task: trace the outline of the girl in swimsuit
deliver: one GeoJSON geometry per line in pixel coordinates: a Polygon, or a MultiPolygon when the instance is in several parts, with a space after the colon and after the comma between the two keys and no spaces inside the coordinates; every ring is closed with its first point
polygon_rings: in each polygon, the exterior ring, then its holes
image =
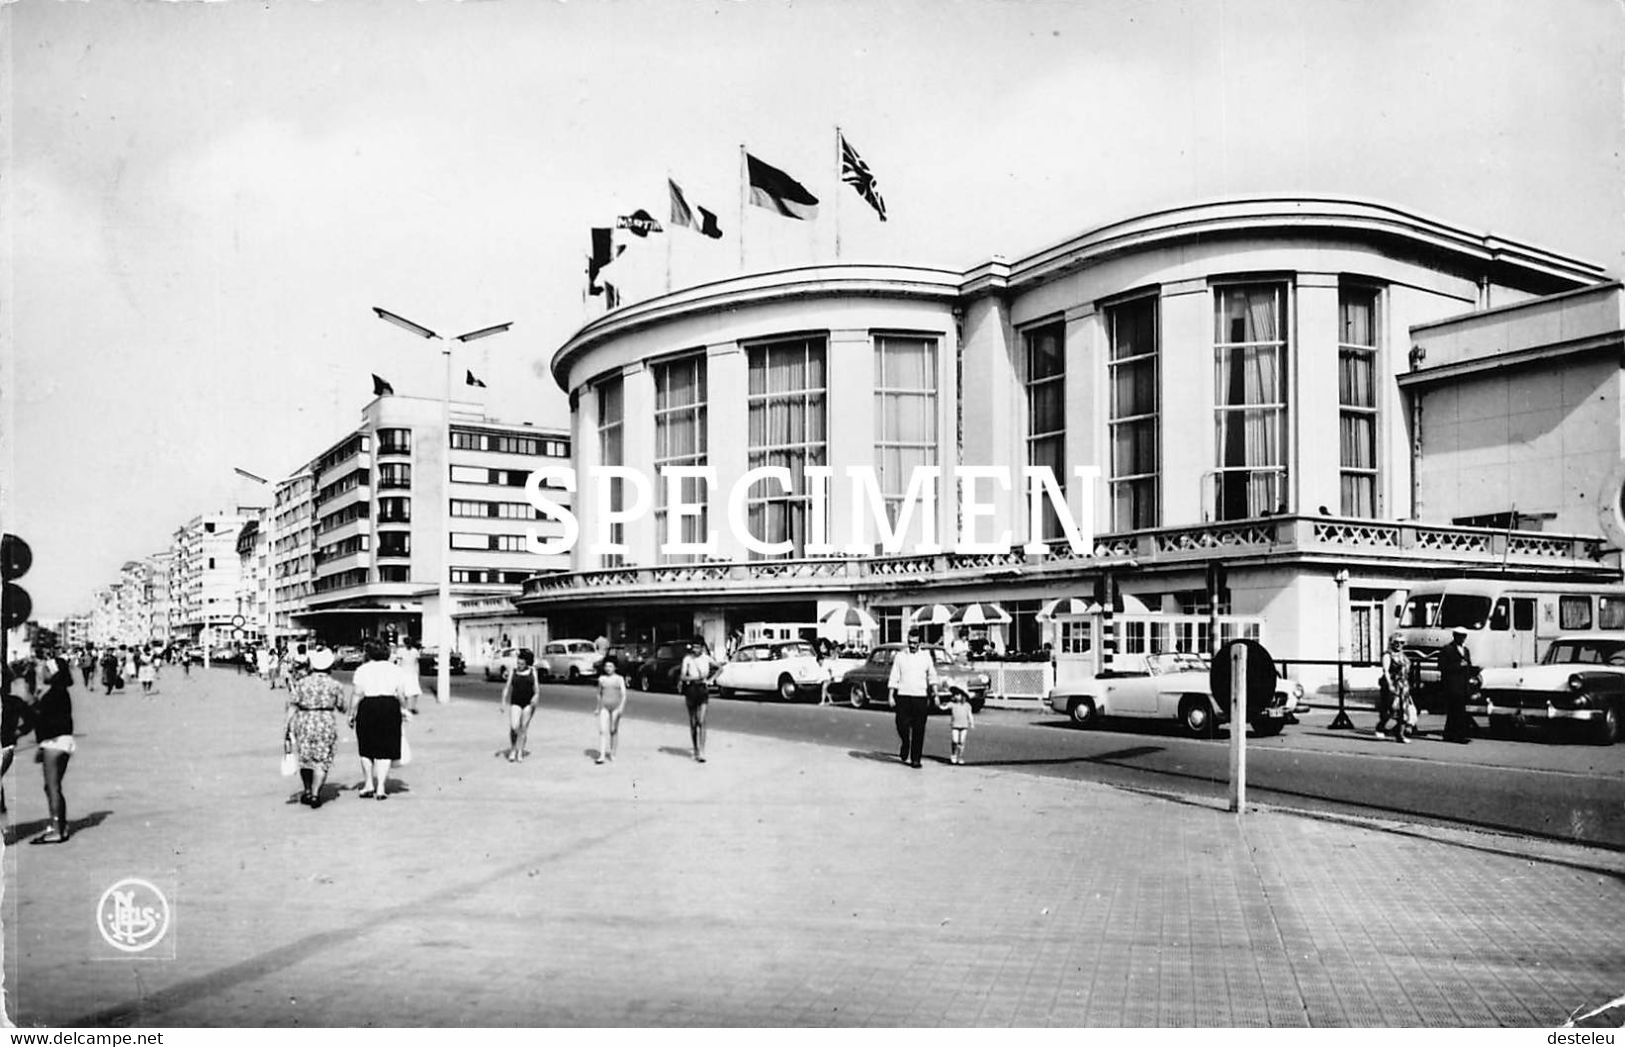
{"type": "Polygon", "coordinates": [[[509,762],[522,762],[526,754],[525,746],[529,727],[534,714],[537,695],[537,672],[534,666],[534,653],[528,648],[519,651],[518,662],[505,683],[501,698],[501,705],[508,717],[510,744],[506,757],[509,762]]]}
{"type": "Polygon", "coordinates": [[[613,760],[618,744],[618,730],[626,702],[626,687],[624,678],[620,676],[614,658],[606,656],[598,679],[597,704],[600,743],[599,754],[595,762],[601,764],[608,760],[613,760]]]}

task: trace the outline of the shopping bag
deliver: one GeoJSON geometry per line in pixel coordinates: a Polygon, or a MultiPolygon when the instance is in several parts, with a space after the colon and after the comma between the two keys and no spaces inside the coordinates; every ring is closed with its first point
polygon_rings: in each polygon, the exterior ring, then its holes
{"type": "Polygon", "coordinates": [[[285,777],[294,775],[298,771],[299,765],[297,755],[291,751],[286,751],[282,754],[280,772],[285,777]]]}
{"type": "Polygon", "coordinates": [[[403,766],[411,763],[413,757],[411,747],[408,739],[403,734],[400,747],[400,755],[396,763],[403,766]]]}

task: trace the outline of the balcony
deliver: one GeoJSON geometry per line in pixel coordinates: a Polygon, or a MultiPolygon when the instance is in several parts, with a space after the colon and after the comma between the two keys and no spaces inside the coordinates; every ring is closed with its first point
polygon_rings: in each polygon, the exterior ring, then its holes
{"type": "Polygon", "coordinates": [[[1618,570],[1602,562],[1603,542],[1597,537],[1315,516],[1278,516],[1258,519],[1100,535],[1089,553],[1075,553],[1065,541],[1050,542],[1048,554],[1030,557],[1018,547],[1002,553],[901,556],[835,556],[795,559],[641,566],[536,575],[527,580],[516,602],[519,606],[601,599],[634,599],[640,596],[715,598],[720,590],[767,595],[786,592],[813,599],[819,592],[879,594],[991,582],[1059,582],[1107,569],[1116,571],[1194,568],[1218,558],[1233,566],[1307,561],[1402,571],[1410,577],[1508,569],[1576,580],[1617,581],[1618,570]]]}

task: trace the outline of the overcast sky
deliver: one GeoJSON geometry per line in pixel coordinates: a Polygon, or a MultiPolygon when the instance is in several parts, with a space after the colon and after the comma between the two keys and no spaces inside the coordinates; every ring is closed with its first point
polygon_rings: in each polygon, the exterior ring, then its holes
{"type": "Polygon", "coordinates": [[[31,540],[37,561],[27,583],[41,617],[81,611],[122,562],[164,548],[177,524],[234,496],[234,465],[271,478],[287,474],[354,425],[377,371],[403,394],[440,395],[438,353],[371,315],[376,304],[450,334],[511,320],[512,332],[462,348],[456,362],[489,382],[489,409],[501,418],[567,426],[566,402],[544,368],[549,356],[589,315],[581,294],[589,228],[641,207],[665,221],[667,173],[722,221],[721,242],[678,229],[634,246],[617,266],[632,298],[663,291],[668,261],[676,286],[739,271],[739,145],[796,177],[824,201],[819,222],[804,226],[753,208],[745,220],[747,268],[832,259],[835,207],[834,126],[841,125],[877,175],[890,211],[884,226],[841,186],[842,259],[968,267],[996,253],[1014,257],[1106,221],[1156,207],[1238,194],[1329,193],[1369,198],[1622,269],[1622,16],[1614,0],[1171,2],[584,2],[161,2],[22,0],[0,9],[10,68],[9,242],[15,475],[6,527],[31,540]]]}

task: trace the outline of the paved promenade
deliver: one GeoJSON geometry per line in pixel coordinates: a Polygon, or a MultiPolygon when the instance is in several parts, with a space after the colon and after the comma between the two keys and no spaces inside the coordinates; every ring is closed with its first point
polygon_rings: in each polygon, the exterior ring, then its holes
{"type": "MultiPolygon", "coordinates": [[[[532,727],[532,759],[516,766],[497,758],[506,730],[494,704],[428,705],[409,731],[418,759],[394,775],[389,802],[358,799],[353,739],[345,739],[326,807],[313,811],[292,802],[298,781],[277,776],[282,696],[231,669],[164,678],[157,696],[74,693],[81,745],[65,780],[76,834],[67,845],[5,848],[6,1000],[18,1025],[303,1026],[492,1025],[1545,1026],[1625,992],[1625,855],[1505,837],[1319,818],[1264,807],[1239,818],[1211,804],[974,766],[949,766],[943,725],[933,722],[924,770],[898,766],[889,721],[879,716],[870,752],[729,735],[728,703],[717,702],[708,764],[689,760],[685,729],[626,719],[619,761],[595,767],[596,724],[584,713],[543,710],[532,727]],[[113,882],[133,875],[161,885],[174,908],[173,959],[118,959],[93,926],[98,899],[113,882]]],[[[15,834],[43,829],[44,799],[29,748],[6,780],[15,834]]]]}

